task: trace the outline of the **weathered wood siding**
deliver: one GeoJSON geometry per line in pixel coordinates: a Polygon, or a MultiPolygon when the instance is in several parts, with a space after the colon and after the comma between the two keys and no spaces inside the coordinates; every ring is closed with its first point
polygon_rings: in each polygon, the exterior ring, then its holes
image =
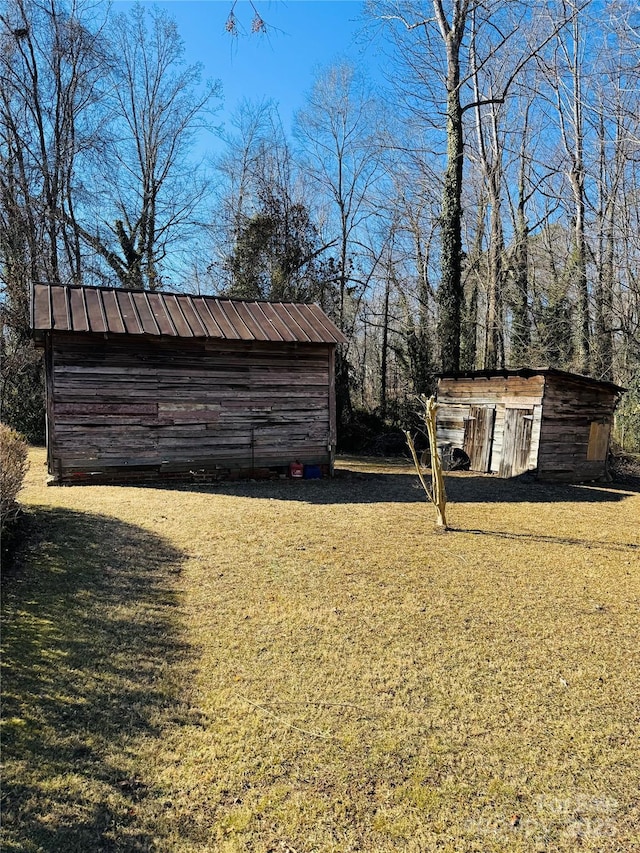
{"type": "Polygon", "coordinates": [[[513,409],[524,410],[527,414],[532,413],[529,450],[525,470],[534,470],[537,465],[542,409],[542,397],[544,389],[544,376],[537,375],[529,377],[515,376],[503,377],[445,378],[438,381],[438,441],[450,442],[456,447],[464,448],[466,427],[467,437],[472,432],[467,425],[474,409],[495,410],[489,467],[486,467],[487,451],[478,454],[478,459],[482,459],[482,464],[472,469],[499,473],[502,463],[506,412],[513,409]]]}
{"type": "Polygon", "coordinates": [[[231,476],[235,473],[283,469],[292,461],[331,467],[335,441],[335,417],[332,398],[333,345],[220,341],[170,341],[142,338],[130,339],[57,333],[49,343],[51,377],[49,382],[50,472],[60,481],[169,477],[191,473],[195,476],[231,476]]]}
{"type": "Polygon", "coordinates": [[[541,430],[540,451],[538,457],[538,475],[540,479],[576,481],[596,479],[605,475],[609,433],[617,396],[613,391],[595,384],[576,382],[563,378],[546,376],[541,430]]]}
{"type": "Polygon", "coordinates": [[[464,437],[463,448],[469,457],[471,470],[482,472],[490,471],[495,421],[496,407],[487,405],[470,406],[468,416],[464,423],[464,437]]]}
{"type": "Polygon", "coordinates": [[[471,470],[487,471],[487,442],[491,439],[490,470],[505,478],[535,469],[540,480],[587,481],[605,476],[609,438],[618,394],[625,390],[611,384],[548,369],[525,375],[479,375],[440,379],[438,387],[438,439],[465,449],[471,458],[471,470]],[[494,418],[492,439],[486,427],[494,418]]]}

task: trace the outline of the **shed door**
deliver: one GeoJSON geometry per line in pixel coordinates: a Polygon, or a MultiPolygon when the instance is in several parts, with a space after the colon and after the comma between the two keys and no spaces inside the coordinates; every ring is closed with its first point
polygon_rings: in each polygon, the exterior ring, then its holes
{"type": "Polygon", "coordinates": [[[464,439],[463,448],[470,460],[470,470],[486,473],[490,470],[491,455],[495,418],[495,406],[470,406],[469,416],[464,422],[464,439]]]}
{"type": "Polygon", "coordinates": [[[506,408],[505,413],[502,456],[499,468],[499,476],[506,478],[515,476],[528,470],[528,462],[530,453],[533,418],[533,409],[524,409],[506,408]]]}
{"type": "Polygon", "coordinates": [[[606,460],[609,446],[610,428],[610,423],[606,422],[592,422],[590,425],[590,430],[587,454],[587,461],[602,461],[606,460]]]}

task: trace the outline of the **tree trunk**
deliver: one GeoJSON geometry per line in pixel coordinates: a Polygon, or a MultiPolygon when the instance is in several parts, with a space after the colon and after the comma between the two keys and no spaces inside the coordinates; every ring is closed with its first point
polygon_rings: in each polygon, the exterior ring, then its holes
{"type": "Polygon", "coordinates": [[[526,212],[526,202],[525,179],[528,115],[528,107],[525,116],[525,125],[520,153],[520,165],[518,179],[518,197],[515,226],[514,249],[512,266],[514,290],[513,319],[511,337],[511,346],[510,367],[523,367],[528,365],[531,343],[531,327],[529,313],[529,288],[528,257],[529,227],[526,212]]]}
{"type": "Polygon", "coordinates": [[[447,499],[442,469],[442,465],[437,446],[436,423],[437,406],[434,395],[427,399],[424,395],[421,399],[424,407],[422,417],[426,427],[430,446],[431,489],[427,486],[418,457],[412,435],[409,431],[405,431],[406,438],[419,479],[428,498],[433,504],[436,509],[436,526],[444,532],[448,529],[446,518],[446,507],[447,499]]]}
{"type": "Polygon", "coordinates": [[[451,78],[456,81],[448,95],[447,108],[447,165],[443,188],[441,222],[441,279],[438,294],[439,316],[439,337],[442,368],[445,373],[458,372],[460,364],[461,317],[463,300],[462,285],[462,247],[461,238],[462,206],[461,202],[463,166],[463,121],[458,88],[458,72],[457,67],[451,78]]]}
{"type": "Polygon", "coordinates": [[[391,285],[390,271],[387,276],[385,285],[384,306],[381,350],[380,385],[380,392],[379,403],[380,417],[384,420],[387,414],[387,374],[389,315],[389,309],[391,285]]]}

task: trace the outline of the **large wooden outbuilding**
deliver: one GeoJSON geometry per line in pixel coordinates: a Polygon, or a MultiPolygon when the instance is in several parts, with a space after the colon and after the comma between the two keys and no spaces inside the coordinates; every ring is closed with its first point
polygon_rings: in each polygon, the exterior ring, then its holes
{"type": "Polygon", "coordinates": [[[314,473],[332,474],[336,438],[334,370],[336,345],[346,339],[317,305],[228,300],[211,297],[105,288],[35,285],[32,321],[36,343],[44,347],[46,367],[48,466],[54,482],[117,482],[174,478],[212,479],[287,473],[290,463],[301,463],[314,473]]]}
{"type": "Polygon", "coordinates": [[[470,470],[495,474],[506,479],[532,470],[539,479],[580,482],[607,477],[606,463],[615,406],[624,389],[614,384],[554,369],[547,368],[472,372],[440,377],[438,383],[437,399],[439,404],[437,425],[438,441],[445,449],[460,448],[470,457],[470,470]]]}

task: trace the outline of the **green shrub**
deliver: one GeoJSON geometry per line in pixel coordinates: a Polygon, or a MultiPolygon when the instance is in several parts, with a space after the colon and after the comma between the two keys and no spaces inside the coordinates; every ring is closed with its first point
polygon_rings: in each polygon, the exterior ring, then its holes
{"type": "Polygon", "coordinates": [[[22,487],[28,467],[28,447],[23,437],[13,429],[5,424],[0,423],[0,528],[4,531],[7,525],[17,514],[17,496],[22,487]]]}

